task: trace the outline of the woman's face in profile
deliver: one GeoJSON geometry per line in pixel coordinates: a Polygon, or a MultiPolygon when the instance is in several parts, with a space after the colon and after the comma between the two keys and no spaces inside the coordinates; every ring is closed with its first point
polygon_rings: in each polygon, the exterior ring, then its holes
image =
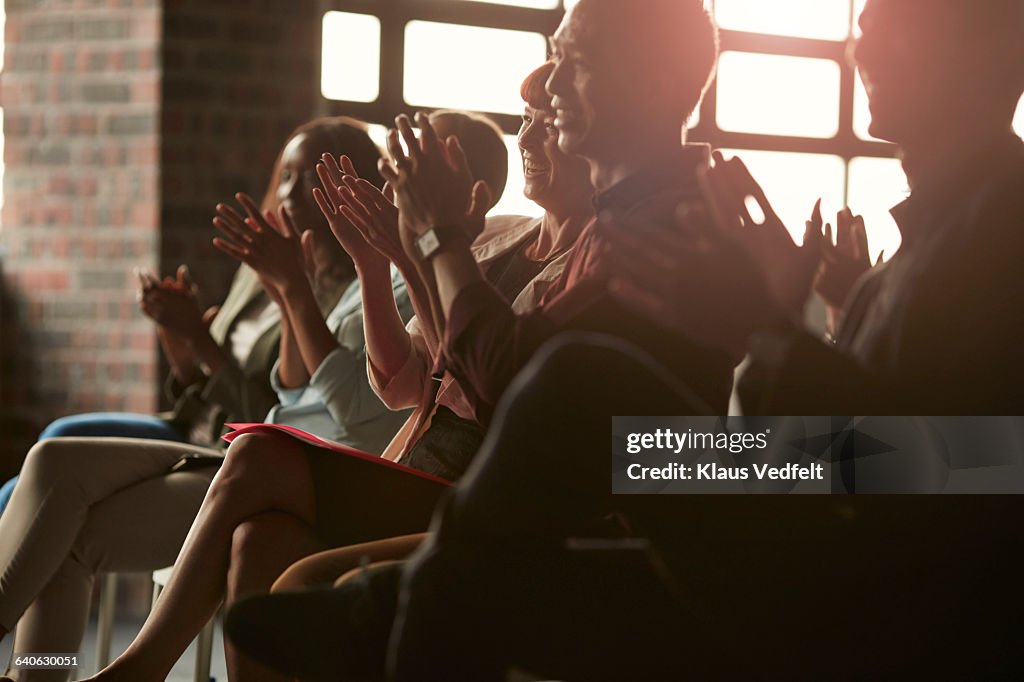
{"type": "Polygon", "coordinates": [[[580,191],[590,194],[589,169],[584,160],[566,155],[558,148],[559,133],[554,124],[555,112],[526,105],[524,110],[523,121],[518,137],[518,144],[522,159],[525,182],[524,196],[547,209],[554,201],[580,191]]]}
{"type": "Polygon", "coordinates": [[[289,141],[282,152],[280,164],[280,178],[277,190],[277,198],[280,203],[291,215],[297,227],[302,231],[321,227],[327,229],[326,222],[315,203],[312,192],[319,182],[315,168],[323,150],[316,149],[310,136],[305,133],[300,133],[289,141]]]}

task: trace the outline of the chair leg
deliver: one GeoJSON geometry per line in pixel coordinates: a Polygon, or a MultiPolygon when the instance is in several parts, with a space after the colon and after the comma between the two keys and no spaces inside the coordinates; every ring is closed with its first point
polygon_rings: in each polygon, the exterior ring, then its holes
{"type": "Polygon", "coordinates": [[[104,578],[100,593],[100,602],[98,616],[97,646],[96,651],[97,671],[102,670],[110,663],[112,633],[117,596],[118,584],[116,573],[107,573],[104,578]]]}
{"type": "Polygon", "coordinates": [[[194,682],[209,682],[212,657],[214,632],[216,624],[216,614],[209,621],[200,633],[197,639],[194,682]]]}

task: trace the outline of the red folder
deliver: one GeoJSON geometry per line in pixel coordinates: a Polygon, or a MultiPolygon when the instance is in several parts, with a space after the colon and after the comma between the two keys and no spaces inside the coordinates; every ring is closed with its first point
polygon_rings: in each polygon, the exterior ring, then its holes
{"type": "Polygon", "coordinates": [[[287,425],[259,423],[232,423],[224,425],[235,430],[223,436],[224,441],[231,442],[240,435],[252,433],[277,433],[286,435],[302,442],[340,454],[366,461],[375,465],[390,468],[401,472],[448,486],[452,485],[451,481],[441,478],[383,458],[378,455],[369,454],[346,445],[329,440],[287,425]]]}

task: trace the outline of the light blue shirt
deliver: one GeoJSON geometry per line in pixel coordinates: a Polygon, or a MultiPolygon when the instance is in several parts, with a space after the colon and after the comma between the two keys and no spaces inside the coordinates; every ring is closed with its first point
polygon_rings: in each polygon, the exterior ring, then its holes
{"type": "MultiPolygon", "coordinates": [[[[306,386],[288,389],[281,386],[278,373],[280,361],[276,362],[271,373],[271,383],[279,398],[279,404],[272,408],[265,421],[269,423],[284,424],[374,454],[381,453],[407,418],[410,411],[391,412],[384,406],[371,387],[368,379],[360,284],[357,279],[347,288],[325,321],[339,343],[339,348],[327,355],[306,386]]],[[[402,321],[407,322],[413,314],[405,283],[392,267],[392,286],[402,321]]]]}

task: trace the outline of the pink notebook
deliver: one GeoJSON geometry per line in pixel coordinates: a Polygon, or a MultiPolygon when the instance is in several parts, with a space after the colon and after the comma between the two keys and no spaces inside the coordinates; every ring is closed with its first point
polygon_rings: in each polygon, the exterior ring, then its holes
{"type": "Polygon", "coordinates": [[[451,486],[451,482],[444,479],[359,450],[315,435],[290,426],[284,425],[260,423],[230,423],[224,425],[235,430],[223,436],[224,441],[230,442],[242,434],[255,433],[277,433],[286,435],[302,442],[340,454],[352,457],[438,483],[451,486]]]}

